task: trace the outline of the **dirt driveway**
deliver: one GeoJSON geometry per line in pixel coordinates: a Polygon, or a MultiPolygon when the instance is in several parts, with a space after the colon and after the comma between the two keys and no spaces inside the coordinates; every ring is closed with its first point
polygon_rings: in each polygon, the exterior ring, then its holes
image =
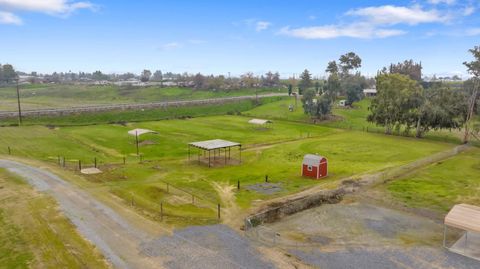
{"type": "Polygon", "coordinates": [[[387,268],[434,268],[438,269],[449,268],[480,268],[480,262],[449,252],[442,248],[443,232],[443,225],[428,218],[391,208],[356,197],[348,197],[339,204],[327,204],[289,216],[278,222],[261,227],[256,232],[256,237],[263,242],[278,246],[297,257],[306,263],[323,269],[336,268],[382,269],[387,268]]]}
{"type": "Polygon", "coordinates": [[[83,236],[93,243],[111,263],[115,268],[271,268],[275,267],[269,262],[264,260],[244,237],[224,225],[197,227],[176,231],[170,236],[159,236],[137,228],[108,206],[92,197],[89,193],[63,180],[50,172],[8,160],[0,160],[0,166],[20,176],[26,180],[38,190],[52,195],[57,201],[62,211],[72,222],[83,236]]]}

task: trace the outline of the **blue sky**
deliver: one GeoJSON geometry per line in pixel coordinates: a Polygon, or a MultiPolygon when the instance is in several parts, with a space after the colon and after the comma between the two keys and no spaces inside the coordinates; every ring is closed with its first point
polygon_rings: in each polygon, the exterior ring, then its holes
{"type": "Polygon", "coordinates": [[[462,62],[471,59],[467,49],[480,44],[480,1],[440,0],[405,1],[323,1],[305,0],[287,1],[261,0],[223,1],[205,0],[149,1],[145,0],[127,1],[99,0],[84,1],[50,0],[0,0],[0,63],[12,63],[20,70],[40,72],[69,71],[139,72],[145,69],[179,72],[225,74],[239,74],[250,71],[260,74],[269,70],[278,71],[285,77],[308,68],[314,75],[323,75],[327,62],[338,58],[342,54],[353,50],[363,58],[362,73],[373,76],[377,70],[391,63],[411,59],[422,62],[425,74],[466,74],[462,62]]]}

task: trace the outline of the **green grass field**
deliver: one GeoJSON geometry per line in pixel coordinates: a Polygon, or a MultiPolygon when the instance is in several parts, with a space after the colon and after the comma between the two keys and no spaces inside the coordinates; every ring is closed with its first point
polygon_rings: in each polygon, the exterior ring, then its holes
{"type": "MultiPolygon", "coordinates": [[[[189,88],[169,87],[161,88],[157,86],[145,87],[136,87],[130,88],[111,85],[109,86],[101,86],[41,84],[42,85],[21,85],[21,100],[23,109],[55,108],[87,105],[104,104],[129,103],[138,103],[168,101],[181,100],[189,100],[215,98],[235,96],[251,95],[255,95],[255,89],[242,89],[226,91],[218,90],[196,90],[189,88]]],[[[12,87],[0,88],[0,110],[11,110],[15,111],[17,108],[16,89],[12,87]]],[[[258,90],[258,94],[286,92],[285,89],[273,88],[263,88],[258,90]]]]}
{"type": "Polygon", "coordinates": [[[459,203],[467,203],[476,205],[480,204],[480,197],[479,193],[480,189],[480,149],[474,148],[442,162],[433,164],[405,178],[388,183],[388,190],[395,198],[411,207],[432,209],[444,213],[451,209],[452,206],[459,203]]]}
{"type": "Polygon", "coordinates": [[[0,207],[0,268],[108,268],[107,264],[93,246],[77,233],[74,226],[60,213],[54,200],[46,195],[38,193],[20,179],[0,168],[0,193],[2,200],[0,207]]]}
{"type": "MultiPolygon", "coordinates": [[[[0,128],[0,152],[6,153],[7,146],[11,146],[12,154],[56,163],[58,156],[65,156],[69,169],[75,169],[80,159],[84,167],[93,165],[93,158],[97,159],[104,173],[93,176],[84,176],[86,180],[105,187],[112,193],[123,199],[127,205],[133,200],[139,211],[158,220],[159,203],[163,203],[168,222],[175,225],[207,224],[216,222],[216,203],[222,203],[216,184],[235,186],[240,180],[241,190],[235,192],[236,204],[246,210],[256,201],[265,200],[295,192],[319,184],[334,186],[339,179],[357,174],[377,171],[409,162],[449,148],[452,144],[333,128],[294,121],[275,120],[270,129],[259,129],[247,123],[252,116],[263,116],[262,111],[273,111],[276,106],[284,114],[284,104],[289,100],[266,104],[243,113],[243,116],[224,115],[182,119],[119,124],[106,124],[49,128],[42,126],[6,127],[0,128]],[[215,168],[210,168],[187,160],[189,142],[212,139],[219,138],[239,142],[243,144],[242,164],[215,168]],[[327,179],[319,181],[302,178],[299,173],[302,159],[305,153],[316,153],[326,156],[330,162],[330,175],[327,179]],[[127,131],[134,128],[146,128],[159,132],[141,137],[140,151],[144,159],[141,164],[135,153],[134,138],[127,135],[127,131]],[[264,182],[265,175],[269,175],[269,181],[280,184],[281,190],[273,195],[246,189],[250,186],[264,182]],[[192,205],[190,194],[196,195],[197,202],[192,205]],[[124,156],[128,159],[126,165],[121,164],[124,156]],[[172,187],[168,193],[166,183],[172,187]]],[[[297,111],[292,113],[300,118],[304,114],[297,111]]]]}

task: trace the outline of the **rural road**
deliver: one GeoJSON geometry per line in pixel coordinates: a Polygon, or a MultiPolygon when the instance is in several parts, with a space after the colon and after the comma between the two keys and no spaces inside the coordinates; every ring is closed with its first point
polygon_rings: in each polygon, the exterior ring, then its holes
{"type": "Polygon", "coordinates": [[[12,161],[0,159],[0,168],[4,168],[22,177],[38,190],[52,195],[57,201],[62,211],[73,223],[81,234],[95,245],[115,268],[271,268],[275,268],[270,262],[263,260],[261,256],[250,244],[247,240],[225,225],[202,226],[176,231],[171,235],[159,237],[138,229],[109,207],[96,199],[85,191],[78,188],[48,171],[12,161]]]}
{"type": "MultiPolygon", "coordinates": [[[[78,113],[99,112],[118,110],[148,109],[195,105],[210,104],[221,104],[231,102],[256,99],[258,96],[252,95],[247,96],[242,96],[228,97],[194,100],[170,101],[143,103],[134,103],[112,104],[104,104],[85,106],[80,106],[64,108],[50,108],[30,110],[22,110],[22,116],[51,116],[66,115],[78,113]]],[[[0,111],[0,118],[10,118],[19,116],[17,111],[0,111]]],[[[269,94],[259,94],[258,98],[273,97],[287,96],[287,93],[273,93],[269,94]]]]}

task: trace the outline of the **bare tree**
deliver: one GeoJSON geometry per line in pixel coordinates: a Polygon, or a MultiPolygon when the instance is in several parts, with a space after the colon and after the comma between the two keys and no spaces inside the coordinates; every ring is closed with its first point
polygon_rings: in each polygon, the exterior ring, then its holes
{"type": "Polygon", "coordinates": [[[480,84],[480,46],[475,46],[474,48],[469,50],[474,56],[475,60],[470,62],[466,62],[462,63],[467,67],[468,72],[473,75],[472,80],[473,85],[472,86],[472,90],[468,100],[468,112],[466,117],[465,126],[465,130],[463,142],[466,143],[469,141],[470,127],[478,97],[479,88],[480,84]]]}

